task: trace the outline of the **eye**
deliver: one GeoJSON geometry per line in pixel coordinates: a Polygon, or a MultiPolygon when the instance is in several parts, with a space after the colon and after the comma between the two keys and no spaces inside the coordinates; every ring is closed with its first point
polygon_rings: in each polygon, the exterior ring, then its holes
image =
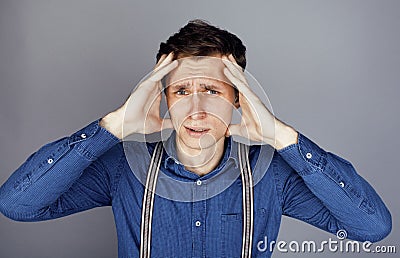
{"type": "Polygon", "coordinates": [[[207,86],[206,85],[205,89],[207,93],[211,95],[215,95],[219,93],[219,92],[213,89],[213,87],[207,86]]]}
{"type": "Polygon", "coordinates": [[[185,89],[182,88],[178,90],[175,92],[177,95],[187,95],[187,93],[185,89]]]}
{"type": "Polygon", "coordinates": [[[219,93],[218,92],[214,90],[210,89],[208,89],[207,91],[210,95],[214,95],[219,93]]]}

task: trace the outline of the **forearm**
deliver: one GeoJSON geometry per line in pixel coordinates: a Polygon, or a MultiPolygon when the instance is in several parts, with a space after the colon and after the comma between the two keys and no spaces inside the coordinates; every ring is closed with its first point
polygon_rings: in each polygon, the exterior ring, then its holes
{"type": "Polygon", "coordinates": [[[298,133],[295,129],[288,125],[287,125],[278,119],[275,119],[275,147],[278,151],[290,145],[299,143],[298,142],[298,133]]]}
{"type": "Polygon", "coordinates": [[[25,216],[33,216],[40,211],[53,203],[75,183],[86,168],[103,153],[118,142],[114,137],[108,136],[106,131],[99,132],[100,128],[96,122],[95,122],[70,136],[45,145],[27,159],[10,177],[0,188],[0,210],[4,215],[17,220],[23,220],[25,216]]]}
{"type": "Polygon", "coordinates": [[[373,242],[381,240],[388,235],[391,230],[391,217],[390,213],[382,200],[369,183],[359,175],[351,164],[343,164],[337,167],[337,161],[333,161],[334,157],[329,152],[327,164],[325,170],[302,177],[308,187],[323,203],[334,217],[342,224],[344,229],[348,232],[349,238],[364,241],[368,240],[373,242]]]}
{"type": "MultiPolygon", "coordinates": [[[[358,174],[351,163],[344,159],[330,152],[325,151],[303,135],[299,134],[298,140],[298,144],[292,145],[280,150],[279,153],[286,161],[301,177],[304,181],[307,187],[323,204],[329,211],[329,215],[334,217],[340,225],[343,225],[352,239],[376,241],[381,239],[387,235],[391,229],[391,215],[382,200],[372,187],[358,174]]],[[[326,214],[320,213],[321,217],[308,214],[308,216],[313,217],[321,227],[325,227],[320,223],[328,223],[327,227],[335,228],[336,225],[327,219],[326,214]]],[[[304,209],[301,211],[306,213],[309,211],[304,209]]]]}

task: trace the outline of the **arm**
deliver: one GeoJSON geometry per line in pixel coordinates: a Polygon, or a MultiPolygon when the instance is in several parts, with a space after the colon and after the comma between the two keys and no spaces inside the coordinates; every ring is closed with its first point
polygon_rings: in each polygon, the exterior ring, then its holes
{"type": "Polygon", "coordinates": [[[165,128],[172,128],[171,120],[161,118],[159,112],[162,86],[161,79],[178,65],[177,60],[173,61],[173,52],[168,55],[163,55],[160,59],[150,77],[140,84],[121,107],[70,136],[45,145],[29,157],[26,162],[19,167],[4,184],[0,189],[0,212],[12,219],[17,220],[30,221],[51,219],[99,206],[110,205],[112,189],[110,175],[106,170],[99,157],[105,153],[125,136],[134,133],[152,133],[165,128]]]}
{"type": "Polygon", "coordinates": [[[370,184],[361,177],[350,162],[330,152],[326,152],[305,136],[298,132],[298,141],[282,148],[277,150],[280,155],[289,166],[290,173],[283,186],[283,213],[287,215],[304,221],[334,234],[341,229],[346,230],[348,238],[360,241],[369,241],[373,242],[381,240],[390,233],[392,224],[390,212],[370,184]]]}
{"type": "Polygon", "coordinates": [[[119,142],[117,138],[99,125],[98,119],[87,126],[68,137],[63,138],[45,145],[27,159],[10,177],[0,188],[0,211],[6,216],[12,219],[22,221],[33,221],[51,219],[99,206],[110,205],[109,177],[106,170],[98,158],[113,146],[119,142]]]}
{"type": "Polygon", "coordinates": [[[239,101],[242,108],[242,123],[229,126],[229,134],[234,134],[275,147],[284,160],[278,167],[275,163],[275,169],[279,169],[276,174],[280,177],[278,182],[285,182],[278,188],[283,189],[282,196],[283,213],[290,216],[300,219],[333,233],[335,233],[340,229],[345,229],[350,239],[376,241],[384,238],[391,230],[391,216],[387,208],[372,187],[360,176],[356,172],[351,163],[332,153],[323,150],[310,140],[275,117],[263,104],[249,86],[245,76],[233,56],[229,55],[221,57],[226,66],[224,73],[227,77],[239,90],[239,101]]]}

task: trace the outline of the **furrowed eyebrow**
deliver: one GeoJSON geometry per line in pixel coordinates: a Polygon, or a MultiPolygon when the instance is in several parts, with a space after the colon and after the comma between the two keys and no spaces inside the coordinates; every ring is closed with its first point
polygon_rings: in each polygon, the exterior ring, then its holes
{"type": "MultiPolygon", "coordinates": [[[[191,88],[193,86],[188,82],[186,83],[184,83],[173,85],[170,86],[172,90],[185,89],[191,88]]],[[[221,87],[217,85],[210,82],[211,83],[199,83],[199,86],[203,88],[214,89],[220,89],[221,87]]]]}
{"type": "Polygon", "coordinates": [[[179,84],[170,86],[173,90],[178,89],[185,89],[190,88],[190,87],[189,83],[185,83],[187,84],[179,84]]]}
{"type": "Polygon", "coordinates": [[[199,85],[204,88],[215,89],[219,89],[220,87],[216,85],[209,83],[200,83],[199,85]]]}

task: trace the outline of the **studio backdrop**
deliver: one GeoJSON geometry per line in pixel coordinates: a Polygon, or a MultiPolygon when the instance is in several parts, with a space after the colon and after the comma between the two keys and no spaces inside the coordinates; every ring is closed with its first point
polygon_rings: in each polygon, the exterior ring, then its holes
{"type": "MultiPolygon", "coordinates": [[[[352,162],[357,171],[375,188],[391,212],[393,219],[393,231],[379,245],[400,247],[399,200],[399,145],[400,49],[400,2],[394,0],[306,1],[116,1],[94,0],[53,1],[1,0],[0,8],[0,185],[34,152],[44,144],[69,135],[120,106],[136,85],[154,67],[159,44],[192,19],[200,18],[237,35],[247,47],[247,69],[262,86],[269,98],[275,115],[304,134],[326,150],[337,154],[352,162]]],[[[32,223],[16,222],[0,215],[0,258],[39,257],[66,258],[117,257],[117,237],[111,208],[106,206],[50,221],[32,223]]],[[[330,238],[337,240],[335,236],[296,220],[284,217],[278,239],[288,242],[310,240],[320,243],[330,238]]],[[[383,254],[325,252],[321,253],[285,253],[275,250],[273,257],[387,257],[383,254]]]]}

